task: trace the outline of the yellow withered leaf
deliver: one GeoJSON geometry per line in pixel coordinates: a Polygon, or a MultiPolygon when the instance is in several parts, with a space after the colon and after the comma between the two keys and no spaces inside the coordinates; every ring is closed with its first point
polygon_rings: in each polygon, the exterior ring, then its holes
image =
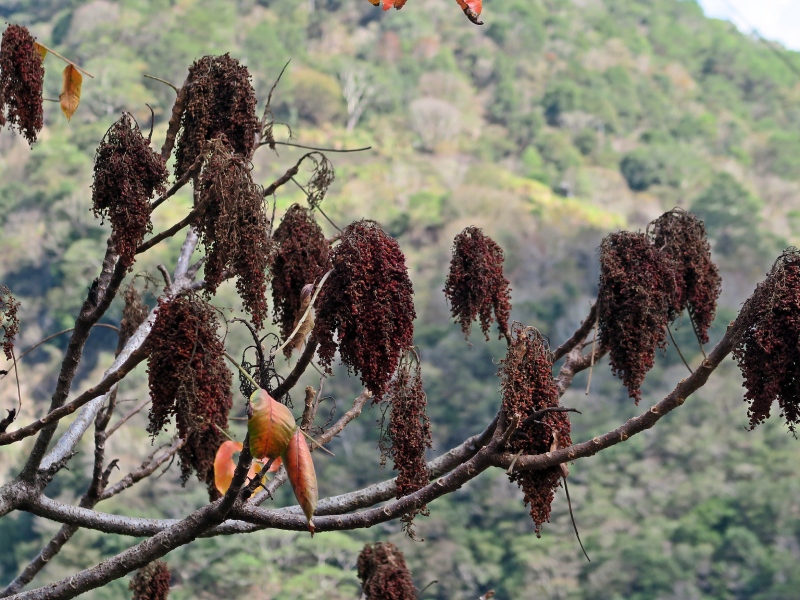
{"type": "Polygon", "coordinates": [[[74,66],[70,64],[63,70],[63,78],[62,91],[59,97],[62,110],[69,121],[77,109],[80,102],[82,81],[82,75],[74,66]]]}
{"type": "Polygon", "coordinates": [[[39,55],[42,61],[45,59],[47,53],[47,49],[43,46],[36,42],[34,42],[34,47],[36,51],[39,55]]]}

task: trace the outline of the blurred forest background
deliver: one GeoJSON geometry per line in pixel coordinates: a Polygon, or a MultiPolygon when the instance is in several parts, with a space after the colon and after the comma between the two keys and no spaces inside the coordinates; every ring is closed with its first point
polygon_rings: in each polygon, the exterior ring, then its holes
{"type": "MultiPolygon", "coordinates": [[[[707,19],[693,0],[486,0],[483,28],[470,25],[451,0],[411,0],[403,11],[384,13],[363,0],[5,0],[0,7],[2,20],[26,25],[44,43],[75,60],[97,77],[84,80],[82,104],[69,124],[54,103],[46,103],[46,127],[34,149],[9,131],[0,132],[0,278],[22,302],[21,349],[71,324],[103,255],[106,228],[90,212],[93,155],[104,133],[125,109],[147,130],[153,105],[157,144],[162,140],[175,92],[144,73],[181,84],[193,59],[229,52],[248,66],[262,103],[286,60],[292,61],[273,99],[277,119],[290,125],[298,142],[340,148],[372,145],[371,152],[333,155],[337,179],[322,209],[340,226],[363,216],[378,219],[408,255],[416,294],[416,343],[420,346],[436,455],[482,429],[499,407],[497,365],[506,345],[473,333],[470,347],[450,317],[442,292],[453,236],[469,224],[482,227],[504,247],[516,320],[539,327],[557,346],[581,323],[597,290],[597,248],[602,237],[619,228],[643,229],[652,218],[678,205],[703,217],[725,282],[712,343],[785,246],[800,243],[800,55],[768,48],[721,21],[707,19]]],[[[591,563],[585,561],[572,531],[563,491],[555,497],[553,520],[537,540],[519,492],[498,469],[486,473],[416,519],[419,542],[409,541],[395,524],[352,533],[303,534],[265,531],[246,537],[205,539],[167,555],[176,598],[358,598],[355,558],[366,541],[391,540],[404,551],[419,588],[436,579],[423,598],[472,599],[493,588],[501,599],[790,599],[800,587],[800,445],[776,419],[749,432],[739,373],[730,359],[708,385],[655,428],[571,468],[571,497],[591,563]]],[[[583,373],[562,402],[583,412],[573,416],[573,440],[590,438],[647,409],[687,373],[671,346],[647,378],[642,405],[637,408],[602,360],[587,396],[583,373]]],[[[337,458],[315,454],[322,495],[341,493],[393,476],[378,464],[378,408],[366,413],[330,445],[337,458]]],[[[206,500],[205,486],[192,479],[183,489],[175,468],[98,507],[103,510],[148,517],[181,517],[206,500]]],[[[58,527],[23,513],[0,521],[0,585],[9,582],[58,527]]],[[[130,545],[131,540],[81,530],[36,583],[62,578],[130,545]]],[[[42,412],[67,338],[45,344],[21,364],[25,419],[42,412]]],[[[122,474],[151,451],[143,414],[135,427],[109,442],[108,457],[119,457],[122,474]]],[[[48,487],[48,495],[72,501],[89,481],[89,446],[48,487]]],[[[113,331],[95,330],[78,390],[98,381],[116,346],[113,331]]],[[[136,265],[137,286],[149,285],[151,307],[161,282],[155,266],[173,264],[181,239],[174,239],[136,265]]],[[[257,151],[255,178],[265,186],[295,161],[301,150],[257,151]]],[[[342,412],[358,391],[357,383],[340,371],[324,385],[331,409],[342,412]]],[[[166,204],[153,215],[157,231],[183,217],[191,200],[185,193],[166,204]]],[[[0,450],[0,482],[16,474],[31,440],[0,450]]],[[[684,355],[695,366],[702,358],[687,319],[674,332],[684,355]]],[[[121,399],[142,399],[147,391],[144,365],[120,387],[121,399]]],[[[61,65],[47,58],[45,97],[58,97],[61,65]]],[[[126,579],[89,594],[93,598],[124,598],[126,579]]],[[[240,317],[232,288],[224,287],[214,304],[240,317]]],[[[299,189],[282,188],[276,215],[304,197],[299,189]]],[[[235,324],[228,333],[228,349],[239,354],[249,340],[235,324]]],[[[13,379],[0,381],[2,408],[16,405],[13,379]]],[[[274,503],[293,503],[290,490],[283,489],[274,503]]],[[[244,399],[236,391],[236,411],[242,414],[244,399]]],[[[119,305],[103,321],[119,320],[119,305]]]]}

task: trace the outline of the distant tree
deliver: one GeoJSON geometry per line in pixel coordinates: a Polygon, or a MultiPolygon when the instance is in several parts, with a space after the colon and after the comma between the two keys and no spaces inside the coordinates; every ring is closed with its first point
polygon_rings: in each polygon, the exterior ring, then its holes
{"type": "MultiPolygon", "coordinates": [[[[475,321],[508,344],[498,372],[501,396],[495,416],[483,429],[429,463],[424,460],[434,426],[427,416],[421,362],[414,345],[414,291],[400,244],[372,220],[355,221],[328,240],[315,221],[335,172],[324,152],[313,148],[274,181],[262,187],[254,179],[251,160],[256,150],[288,143],[275,139],[270,101],[259,118],[248,69],[228,54],[196,60],[177,93],[160,151],[125,112],[101,139],[96,155],[92,196],[94,213],[112,224],[101,266],[74,321],[48,408],[42,417],[19,424],[22,394],[0,422],[0,446],[32,441],[22,470],[0,489],[0,524],[21,510],[62,525],[60,529],[0,595],[28,599],[68,599],[140,570],[131,585],[137,598],[166,597],[170,574],[160,557],[203,536],[243,535],[263,529],[324,532],[361,529],[398,519],[413,536],[412,520],[434,500],[457,490],[489,468],[503,469],[522,491],[537,533],[548,522],[555,491],[568,483],[568,463],[601,452],[649,429],[703,386],[725,357],[732,353],[744,373],[752,428],[767,419],[775,400],[791,431],[800,421],[796,376],[800,367],[800,252],[785,251],[707,357],[651,409],[594,438],[573,443],[569,409],[560,400],[578,372],[592,368],[605,354],[634,401],[672,322],[686,311],[701,346],[706,343],[721,287],[702,221],[692,214],[674,209],[655,220],[646,233],[618,232],[601,244],[598,298],[574,333],[554,349],[537,329],[510,320],[512,296],[501,247],[478,228],[468,227],[454,239],[449,273],[441,273],[453,317],[466,333],[475,321]],[[360,415],[367,403],[382,403],[388,419],[382,430],[381,451],[399,473],[395,479],[319,500],[312,456],[360,415]],[[185,483],[193,476],[208,488],[209,503],[177,520],[133,517],[97,511],[96,506],[152,475],[176,456],[185,483]],[[118,417],[117,383],[147,360],[151,404],[148,430],[153,436],[176,421],[173,441],[145,455],[141,465],[112,484],[115,461],[106,457],[106,442],[147,402],[118,417]],[[96,565],[45,586],[21,592],[81,528],[144,539],[96,565]],[[316,357],[326,379],[337,357],[364,386],[346,412],[320,430],[313,427],[322,391],[308,387],[298,421],[286,398],[316,357]],[[71,397],[90,333],[119,295],[124,300],[115,357],[98,383],[71,397]],[[145,305],[133,285],[122,286],[140,256],[182,231],[186,234],[173,271],[159,265],[164,285],[154,309],[145,305]],[[220,284],[231,279],[250,319],[227,324],[245,328],[254,338],[241,363],[231,356],[217,310],[209,304],[220,284]],[[91,479],[74,506],[48,496],[48,484],[66,469],[93,423],[95,436],[91,479]],[[152,212],[184,188],[192,190],[194,203],[173,226],[153,234],[152,212]],[[291,181],[304,189],[308,206],[290,207],[277,229],[268,204],[291,181]],[[299,505],[275,509],[261,506],[288,480],[299,505]],[[248,432],[242,441],[228,439],[229,414],[234,406],[247,415],[248,432]],[[283,340],[271,345],[262,334],[271,284],[274,321],[283,340]],[[282,352],[299,355],[292,367],[280,373],[274,358],[282,352]],[[306,182],[296,181],[303,164],[313,168],[306,182]],[[74,415],[73,421],[56,436],[61,419],[74,415]],[[174,173],[165,167],[174,155],[174,173]]],[[[0,45],[0,121],[20,131],[33,145],[42,126],[42,62],[46,52],[23,27],[9,26],[0,45]]],[[[411,597],[412,584],[402,558],[389,545],[367,547],[358,562],[359,575],[370,598],[411,597]]],[[[695,205],[711,224],[735,231],[747,223],[758,204],[729,176],[720,175],[695,205]]],[[[8,363],[0,377],[17,375],[20,306],[10,288],[0,287],[0,339],[8,363]]],[[[80,69],[70,61],[65,71],[61,107],[71,117],[80,101],[80,69]]],[[[428,104],[429,121],[416,125],[437,140],[453,135],[440,106],[428,104]]],[[[545,107],[554,118],[574,105],[574,91],[563,85],[547,93],[545,107]]],[[[306,110],[314,109],[309,86],[306,110]]]]}

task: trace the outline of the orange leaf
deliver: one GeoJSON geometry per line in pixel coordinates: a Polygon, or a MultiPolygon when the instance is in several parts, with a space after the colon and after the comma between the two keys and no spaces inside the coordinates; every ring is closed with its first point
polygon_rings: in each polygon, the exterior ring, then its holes
{"type": "Polygon", "coordinates": [[[382,7],[384,11],[388,10],[393,7],[394,0],[383,0],[383,4],[382,7]]]}
{"type": "Polygon", "coordinates": [[[292,437],[285,455],[284,462],[288,476],[298,502],[307,518],[309,531],[314,534],[314,525],[312,519],[318,500],[318,491],[315,471],[310,451],[301,431],[297,429],[292,437]]]}
{"type": "Polygon", "coordinates": [[[473,23],[481,26],[484,22],[477,20],[482,11],[482,0],[455,0],[464,12],[468,19],[473,23]]]}
{"type": "Polygon", "coordinates": [[[290,410],[284,405],[277,402],[265,390],[259,389],[251,397],[252,415],[248,421],[248,430],[250,437],[250,451],[254,458],[265,460],[270,459],[276,459],[284,453],[296,428],[295,420],[290,410]]]}
{"type": "Polygon", "coordinates": [[[406,4],[407,0],[394,0],[394,8],[398,10],[400,9],[406,4]]]}
{"type": "Polygon", "coordinates": [[[381,3],[381,0],[369,0],[369,1],[372,5],[377,6],[381,3]]]}
{"type": "Polygon", "coordinates": [[[45,58],[47,53],[47,49],[43,46],[36,42],[34,42],[34,47],[36,51],[39,55],[43,62],[45,58]]]}
{"type": "Polygon", "coordinates": [[[69,64],[63,71],[63,78],[62,91],[59,97],[62,110],[69,121],[77,109],[80,102],[81,93],[82,77],[80,73],[73,65],[69,64]]]}
{"type": "MultiPolygon", "coordinates": [[[[221,494],[225,494],[230,486],[235,470],[236,465],[233,459],[233,454],[242,450],[244,445],[240,442],[232,441],[225,441],[220,446],[215,457],[214,468],[215,482],[215,486],[221,494]]],[[[262,469],[260,464],[252,463],[248,473],[248,478],[253,479],[262,469]]],[[[281,462],[280,458],[274,461],[268,472],[275,472],[280,466],[281,462]]]]}

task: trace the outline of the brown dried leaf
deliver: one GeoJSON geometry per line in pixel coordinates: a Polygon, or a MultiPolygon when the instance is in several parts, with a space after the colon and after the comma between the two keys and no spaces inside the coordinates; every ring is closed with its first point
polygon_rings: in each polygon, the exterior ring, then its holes
{"type": "Polygon", "coordinates": [[[82,81],[82,75],[73,65],[69,64],[63,71],[63,78],[62,91],[59,97],[62,110],[69,121],[77,109],[80,102],[82,81]]]}
{"type": "Polygon", "coordinates": [[[43,62],[48,52],[45,47],[36,42],[34,44],[34,48],[41,58],[43,62]]]}

